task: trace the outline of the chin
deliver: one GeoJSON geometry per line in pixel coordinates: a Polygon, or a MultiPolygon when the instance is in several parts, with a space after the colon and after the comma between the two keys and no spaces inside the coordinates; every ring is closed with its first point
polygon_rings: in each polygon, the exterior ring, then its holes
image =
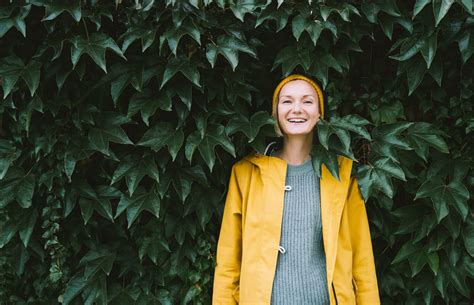
{"type": "Polygon", "coordinates": [[[290,131],[286,130],[288,131],[283,131],[284,134],[288,136],[306,136],[310,134],[312,132],[310,131],[290,131]]]}

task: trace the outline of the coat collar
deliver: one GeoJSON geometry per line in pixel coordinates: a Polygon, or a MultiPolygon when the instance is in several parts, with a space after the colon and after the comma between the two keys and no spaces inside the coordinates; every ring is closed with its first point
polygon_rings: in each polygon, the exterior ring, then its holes
{"type": "MultiPolygon", "coordinates": [[[[334,272],[340,222],[347,196],[351,177],[352,164],[351,160],[340,155],[338,159],[340,175],[340,181],[332,175],[323,163],[321,171],[320,188],[321,210],[323,238],[327,264],[327,273],[328,279],[332,280],[334,272]]],[[[270,179],[272,186],[276,182],[283,185],[279,186],[283,190],[287,167],[286,161],[278,157],[270,156],[271,151],[274,147],[275,142],[270,142],[266,148],[264,154],[256,153],[249,155],[243,158],[255,165],[259,168],[264,184],[270,179]]],[[[276,219],[273,221],[281,221],[281,219],[276,219]]]]}

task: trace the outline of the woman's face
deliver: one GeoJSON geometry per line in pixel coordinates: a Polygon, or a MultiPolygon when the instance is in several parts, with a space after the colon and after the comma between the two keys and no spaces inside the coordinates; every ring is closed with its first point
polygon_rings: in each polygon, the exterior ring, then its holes
{"type": "Polygon", "coordinates": [[[303,80],[293,80],[284,85],[280,91],[278,99],[277,112],[278,110],[278,120],[282,133],[288,136],[301,135],[306,135],[312,132],[320,117],[319,108],[319,102],[317,93],[313,87],[307,82],[303,80]]]}

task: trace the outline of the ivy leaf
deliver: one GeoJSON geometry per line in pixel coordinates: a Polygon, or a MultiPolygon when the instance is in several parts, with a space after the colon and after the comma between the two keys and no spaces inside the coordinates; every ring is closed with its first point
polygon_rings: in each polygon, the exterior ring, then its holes
{"type": "Polygon", "coordinates": [[[453,0],[442,0],[438,1],[432,1],[433,11],[435,19],[435,26],[437,27],[443,18],[445,17],[449,10],[451,6],[455,1],[453,0]]]}
{"type": "Polygon", "coordinates": [[[99,197],[93,200],[86,198],[80,198],[79,203],[85,226],[89,222],[94,210],[100,215],[105,218],[113,222],[112,207],[110,201],[106,198],[101,198],[99,197]]]}
{"type": "Polygon", "coordinates": [[[249,143],[253,141],[257,135],[261,127],[265,125],[274,123],[273,117],[269,116],[267,112],[263,111],[260,111],[254,114],[253,114],[250,120],[246,117],[242,115],[234,116],[229,122],[226,127],[226,134],[231,135],[239,131],[245,134],[249,140],[248,141],[249,143]]]}
{"type": "Polygon", "coordinates": [[[118,63],[112,66],[109,74],[113,79],[110,84],[111,84],[111,88],[110,92],[115,106],[118,99],[128,85],[130,84],[138,91],[142,91],[143,82],[146,81],[145,76],[145,69],[144,65],[140,62],[134,62],[126,65],[122,63],[118,63]]]}
{"type": "Polygon", "coordinates": [[[309,35],[315,47],[320,36],[322,31],[324,28],[320,20],[311,20],[307,14],[301,14],[293,18],[292,25],[292,29],[293,35],[298,42],[301,35],[305,30],[309,35]]]}
{"type": "Polygon", "coordinates": [[[116,254],[116,250],[110,247],[103,245],[99,246],[94,246],[83,256],[79,262],[79,267],[84,267],[84,276],[89,279],[94,277],[98,271],[102,271],[104,274],[109,275],[113,266],[115,260],[116,254]]]}
{"type": "Polygon", "coordinates": [[[425,198],[430,198],[433,203],[439,224],[442,219],[448,215],[448,206],[452,204],[465,221],[469,213],[469,208],[467,202],[469,198],[469,192],[465,186],[459,181],[452,181],[447,185],[440,177],[436,176],[431,179],[423,183],[419,188],[414,199],[425,198]]]}
{"type": "Polygon", "coordinates": [[[178,169],[180,170],[175,170],[172,175],[172,181],[173,187],[181,200],[183,204],[189,195],[191,191],[191,187],[193,182],[197,182],[203,186],[208,187],[207,178],[201,166],[197,165],[192,167],[182,167],[178,169]]]}
{"type": "Polygon", "coordinates": [[[0,39],[14,26],[25,38],[26,36],[26,25],[24,20],[28,15],[30,11],[31,5],[19,6],[12,5],[10,6],[0,8],[0,39]]]}
{"type": "Polygon", "coordinates": [[[52,20],[59,16],[62,12],[67,11],[73,18],[77,22],[79,22],[81,18],[81,3],[78,1],[66,1],[62,2],[43,0],[39,0],[41,1],[36,1],[36,5],[42,3],[42,6],[44,6],[46,11],[42,21],[52,20]]]}
{"type": "Polygon", "coordinates": [[[260,13],[255,23],[255,29],[265,21],[270,19],[275,21],[277,27],[276,28],[276,32],[278,32],[282,30],[287,25],[288,19],[292,12],[288,7],[283,7],[276,10],[271,9],[269,5],[266,9],[260,11],[260,13]]]}
{"type": "Polygon", "coordinates": [[[8,171],[8,170],[15,160],[21,155],[21,151],[16,149],[13,142],[11,141],[0,139],[0,181],[4,178],[8,171]]]}
{"type": "Polygon", "coordinates": [[[153,91],[151,88],[147,88],[142,92],[138,92],[133,95],[130,101],[128,109],[128,116],[131,117],[139,111],[141,112],[141,116],[144,123],[149,127],[149,118],[154,114],[158,108],[165,111],[172,111],[172,100],[169,91],[165,91],[164,94],[153,91]]]}
{"type": "Polygon", "coordinates": [[[199,72],[195,63],[185,58],[181,57],[177,57],[171,59],[167,64],[160,87],[160,90],[176,73],[180,72],[188,79],[194,84],[198,87],[202,87],[199,82],[200,76],[199,72]]]}
{"type": "Polygon", "coordinates": [[[71,278],[67,285],[64,293],[62,296],[64,305],[68,305],[74,298],[80,294],[89,283],[92,280],[80,275],[75,275],[75,276],[71,278]]]}
{"type": "Polygon", "coordinates": [[[411,150],[413,149],[409,141],[402,137],[402,133],[408,128],[414,124],[410,122],[397,122],[395,123],[382,125],[375,128],[372,132],[373,143],[371,147],[374,154],[390,158],[396,162],[399,159],[396,152],[396,149],[407,150],[411,150]]]}
{"type": "Polygon", "coordinates": [[[211,204],[207,204],[210,202],[219,202],[220,198],[220,193],[210,189],[204,188],[198,188],[195,194],[193,191],[193,204],[196,206],[194,210],[197,216],[198,221],[202,230],[206,232],[206,227],[211,220],[214,213],[214,206],[211,204]]]}
{"type": "Polygon", "coordinates": [[[361,5],[361,9],[362,11],[365,15],[367,19],[370,23],[376,23],[377,21],[377,16],[380,10],[380,6],[375,3],[364,3],[361,5]]]}
{"type": "Polygon", "coordinates": [[[345,151],[349,153],[350,149],[350,145],[351,139],[350,135],[348,131],[351,131],[359,135],[368,140],[371,140],[370,134],[362,127],[369,124],[369,121],[357,115],[348,115],[348,116],[333,119],[329,122],[322,119],[318,122],[317,127],[318,137],[321,144],[327,151],[329,148],[329,139],[333,134],[337,136],[340,141],[343,145],[345,151]]]}
{"type": "Polygon", "coordinates": [[[110,49],[114,52],[121,57],[126,60],[126,59],[121,50],[112,38],[102,33],[94,33],[89,36],[85,38],[81,36],[75,36],[71,41],[73,45],[71,49],[71,61],[74,69],[80,58],[84,53],[89,55],[98,66],[106,73],[107,73],[106,63],[105,58],[105,53],[106,49],[110,49]]]}
{"type": "Polygon", "coordinates": [[[407,138],[409,139],[411,146],[415,149],[415,153],[424,160],[427,161],[428,155],[428,148],[432,147],[443,153],[449,153],[448,147],[443,137],[447,137],[448,135],[432,124],[424,122],[418,122],[410,125],[407,131],[407,138]]]}
{"type": "Polygon", "coordinates": [[[176,26],[174,25],[168,30],[160,36],[160,51],[163,44],[165,40],[166,40],[171,51],[176,57],[177,54],[177,49],[179,42],[183,36],[187,35],[196,41],[201,46],[200,36],[201,34],[199,29],[192,18],[187,18],[182,22],[180,26],[176,26]]]}
{"type": "Polygon", "coordinates": [[[420,249],[411,242],[413,241],[407,241],[407,242],[403,244],[403,245],[398,252],[395,257],[391,264],[396,264],[408,259],[414,254],[420,252],[420,249]]]}
{"type": "Polygon", "coordinates": [[[404,111],[404,107],[400,101],[392,101],[388,104],[383,103],[376,108],[370,110],[370,115],[373,123],[377,125],[381,123],[387,123],[389,124],[397,122],[398,118],[405,119],[404,111]]]}
{"type": "Polygon", "coordinates": [[[464,7],[467,12],[471,15],[473,14],[473,2],[469,0],[460,0],[459,3],[464,7]]]}
{"type": "Polygon", "coordinates": [[[35,182],[36,182],[32,174],[27,175],[19,179],[16,188],[16,197],[18,202],[22,208],[29,208],[32,204],[32,199],[35,187],[35,182]]]}
{"type": "Polygon", "coordinates": [[[410,96],[421,83],[427,71],[425,65],[420,57],[414,57],[410,62],[408,66],[407,73],[408,90],[409,89],[408,95],[410,96]]]}
{"type": "Polygon", "coordinates": [[[23,218],[20,222],[19,229],[19,235],[22,242],[25,248],[27,248],[33,231],[35,225],[38,218],[38,213],[37,209],[33,208],[34,209],[28,210],[28,213],[25,213],[23,218]]]}
{"type": "Polygon", "coordinates": [[[279,51],[276,57],[271,71],[274,71],[281,63],[282,67],[283,75],[288,75],[299,65],[307,71],[310,67],[312,62],[312,58],[311,50],[298,44],[297,46],[289,46],[279,51]]]}
{"type": "Polygon", "coordinates": [[[159,184],[159,172],[153,156],[147,153],[141,158],[128,158],[122,159],[114,173],[110,184],[113,184],[125,177],[128,190],[131,197],[145,175],[153,179],[159,184]]]}
{"type": "Polygon", "coordinates": [[[427,261],[430,268],[433,272],[435,276],[438,274],[439,266],[439,257],[437,253],[436,252],[432,252],[427,254],[427,261]]]}
{"type": "Polygon", "coordinates": [[[160,204],[160,198],[158,195],[158,190],[154,187],[147,191],[140,187],[135,194],[131,197],[124,195],[121,198],[114,218],[116,219],[119,216],[126,210],[127,212],[127,216],[128,228],[130,228],[133,223],[138,217],[143,210],[146,210],[153,214],[155,217],[159,218],[160,204]]]}
{"type": "Polygon", "coordinates": [[[239,61],[238,56],[238,51],[240,51],[248,54],[257,59],[257,55],[254,49],[251,48],[245,41],[232,36],[222,35],[218,37],[216,44],[207,43],[206,50],[206,56],[213,69],[217,59],[217,55],[220,54],[224,56],[231,65],[233,71],[235,71],[239,61]]]}
{"type": "Polygon", "coordinates": [[[188,83],[183,83],[185,84],[175,84],[172,86],[170,86],[170,90],[176,93],[184,105],[186,105],[188,112],[191,108],[192,102],[192,85],[188,83]]]}
{"type": "Polygon", "coordinates": [[[426,42],[420,35],[414,35],[407,38],[400,38],[392,47],[391,51],[395,49],[400,45],[400,53],[397,55],[390,55],[389,58],[394,59],[398,61],[405,61],[412,58],[414,56],[422,49],[426,42]]]}
{"type": "Polygon", "coordinates": [[[337,155],[333,150],[328,150],[319,144],[315,144],[311,152],[313,168],[317,177],[321,177],[321,167],[323,163],[330,172],[332,176],[340,180],[339,173],[339,168],[337,155]]]}
{"type": "Polygon", "coordinates": [[[253,14],[253,13],[259,6],[255,0],[250,0],[252,1],[244,1],[230,2],[229,6],[235,17],[238,19],[242,22],[244,22],[244,18],[247,13],[253,14]]]}
{"type": "Polygon", "coordinates": [[[466,251],[468,252],[471,257],[474,257],[474,221],[472,218],[468,218],[466,222],[466,224],[462,233],[463,238],[466,251]]]}
{"type": "Polygon", "coordinates": [[[423,47],[421,49],[421,53],[426,63],[428,69],[430,68],[436,53],[437,47],[437,37],[438,31],[434,31],[430,36],[425,38],[425,43],[423,47]]]}
{"type": "Polygon", "coordinates": [[[7,206],[10,202],[16,199],[19,205],[23,208],[29,208],[32,204],[32,199],[34,192],[36,182],[34,176],[30,174],[25,173],[23,169],[16,167],[12,167],[7,173],[2,181],[0,181],[0,208],[7,206]]]}
{"type": "Polygon", "coordinates": [[[73,180],[72,185],[72,192],[75,197],[79,198],[81,207],[81,211],[83,216],[84,222],[86,224],[91,216],[96,207],[98,213],[102,215],[103,217],[108,218],[113,221],[110,217],[111,213],[111,207],[110,202],[105,202],[112,198],[118,197],[118,193],[114,195],[107,191],[107,187],[112,188],[108,186],[100,186],[95,189],[85,180],[73,180]],[[98,195],[102,193],[102,196],[98,195]]]}
{"type": "Polygon", "coordinates": [[[199,131],[195,131],[187,138],[186,149],[186,156],[189,161],[191,161],[192,155],[196,148],[199,150],[201,156],[204,160],[208,166],[211,173],[215,162],[215,147],[220,146],[224,149],[234,157],[235,157],[235,150],[234,146],[227,136],[225,132],[224,126],[220,125],[214,125],[214,124],[207,127],[204,137],[201,138],[199,131]]]}
{"type": "Polygon", "coordinates": [[[17,232],[18,232],[21,240],[25,248],[28,246],[31,236],[33,230],[36,223],[38,217],[38,213],[37,209],[28,209],[24,210],[20,210],[12,211],[12,213],[9,213],[7,220],[0,223],[0,249],[10,242],[17,232]]]}
{"type": "Polygon", "coordinates": [[[472,30],[466,30],[461,33],[460,37],[456,40],[458,43],[459,51],[460,51],[463,63],[466,63],[470,57],[471,57],[474,52],[474,29],[470,29],[472,30]]]}
{"type": "Polygon", "coordinates": [[[465,297],[468,298],[470,297],[470,290],[468,285],[466,284],[465,279],[465,274],[461,272],[447,261],[445,260],[441,260],[442,269],[449,279],[450,283],[454,286],[455,289],[465,297]]]}
{"type": "Polygon", "coordinates": [[[413,18],[420,13],[425,6],[431,2],[431,0],[416,0],[416,2],[414,6],[413,13],[413,18]]]}
{"type": "Polygon", "coordinates": [[[26,131],[27,137],[30,133],[31,117],[32,117],[33,111],[37,111],[41,113],[43,113],[44,112],[43,107],[43,103],[41,99],[40,99],[38,95],[35,95],[32,99],[26,106],[24,110],[20,113],[19,120],[20,126],[26,131]]]}
{"type": "Polygon", "coordinates": [[[357,177],[359,182],[362,195],[367,200],[374,190],[379,190],[390,198],[393,198],[394,193],[394,189],[391,178],[393,177],[406,182],[406,180],[404,172],[400,165],[390,158],[386,157],[379,157],[374,162],[358,167],[357,177]]]}
{"type": "Polygon", "coordinates": [[[392,40],[393,28],[394,24],[397,23],[399,24],[406,29],[409,33],[413,33],[413,25],[410,19],[406,18],[395,17],[388,15],[382,15],[380,16],[379,17],[379,22],[385,35],[389,38],[388,39],[392,40]]]}
{"type": "Polygon", "coordinates": [[[327,150],[329,149],[328,145],[329,139],[331,135],[335,134],[343,145],[346,151],[350,149],[350,142],[351,140],[349,132],[347,130],[331,125],[331,123],[323,120],[320,120],[317,125],[317,131],[320,144],[327,150]]]}
{"type": "Polygon", "coordinates": [[[19,58],[13,55],[0,59],[0,74],[2,78],[1,84],[4,92],[3,97],[4,99],[8,96],[20,77],[24,80],[28,87],[30,91],[32,97],[39,85],[40,77],[40,73],[41,63],[34,60],[32,60],[26,65],[24,65],[23,61],[19,58]]]}
{"type": "Polygon", "coordinates": [[[138,145],[149,147],[153,149],[156,152],[165,146],[167,146],[170,153],[174,162],[176,156],[184,141],[184,135],[182,129],[175,130],[170,122],[160,122],[152,128],[148,130],[137,144],[138,145]]]}
{"type": "MultiPolygon", "coordinates": [[[[123,34],[120,40],[124,39],[123,40],[121,51],[125,53],[128,48],[135,40],[139,39],[141,40],[142,52],[145,52],[153,43],[155,39],[157,30],[154,28],[147,25],[140,26],[133,26],[127,29],[127,32],[123,34]]],[[[159,19],[159,12],[157,15],[157,19],[159,19]]]]}
{"type": "Polygon", "coordinates": [[[150,258],[155,265],[157,265],[159,256],[161,255],[170,253],[171,251],[167,242],[164,238],[163,235],[158,232],[153,232],[151,236],[148,236],[138,240],[138,254],[141,261],[146,254],[150,258]]]}
{"type": "Polygon", "coordinates": [[[106,155],[110,157],[111,153],[109,150],[109,142],[112,142],[122,144],[127,144],[132,145],[134,144],[128,137],[124,130],[119,126],[112,127],[105,129],[92,127],[89,131],[88,137],[91,143],[93,144],[94,148],[106,155]]]}

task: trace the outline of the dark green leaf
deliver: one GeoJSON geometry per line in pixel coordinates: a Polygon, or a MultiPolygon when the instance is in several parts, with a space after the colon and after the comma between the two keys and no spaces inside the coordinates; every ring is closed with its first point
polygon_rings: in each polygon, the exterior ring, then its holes
{"type": "Polygon", "coordinates": [[[175,160],[176,156],[184,141],[184,137],[183,132],[181,129],[176,130],[171,123],[165,122],[161,122],[156,125],[147,131],[138,143],[137,145],[140,145],[152,148],[156,152],[165,146],[167,146],[173,160],[175,160]]]}
{"type": "Polygon", "coordinates": [[[230,154],[235,157],[235,150],[234,146],[227,136],[225,132],[224,126],[220,125],[211,125],[206,128],[206,132],[203,138],[200,137],[199,132],[195,132],[187,138],[186,149],[186,156],[190,162],[195,149],[198,148],[201,156],[209,167],[210,171],[213,169],[215,161],[215,147],[220,146],[224,149],[230,154]]]}
{"type": "Polygon", "coordinates": [[[41,63],[34,60],[32,60],[26,65],[24,65],[23,61],[19,58],[15,56],[8,56],[0,60],[0,74],[2,77],[2,82],[1,82],[4,94],[3,95],[4,100],[8,96],[14,87],[20,77],[24,80],[28,87],[30,91],[32,97],[39,85],[40,77],[40,73],[41,63]]]}
{"type": "Polygon", "coordinates": [[[442,19],[445,17],[449,10],[451,6],[455,1],[453,0],[436,0],[432,1],[434,17],[435,17],[435,25],[438,26],[442,19]]]}
{"type": "Polygon", "coordinates": [[[413,13],[413,17],[414,17],[420,13],[425,6],[431,2],[431,0],[416,0],[416,2],[414,6],[413,13]]]}
{"type": "Polygon", "coordinates": [[[462,235],[463,237],[466,250],[472,258],[473,256],[474,258],[474,221],[472,218],[468,218],[467,222],[462,235]]]}
{"type": "Polygon", "coordinates": [[[467,200],[469,199],[469,193],[465,186],[460,181],[452,181],[448,184],[446,184],[438,177],[434,177],[434,178],[423,183],[418,190],[414,199],[423,198],[431,198],[438,218],[439,223],[448,213],[448,205],[453,205],[457,210],[463,219],[466,219],[468,212],[467,200]]]}
{"type": "Polygon", "coordinates": [[[253,141],[257,135],[261,127],[268,124],[273,124],[274,120],[268,113],[263,111],[260,111],[252,115],[250,119],[244,116],[233,117],[229,122],[226,127],[226,134],[231,135],[239,131],[243,132],[247,136],[249,143],[253,141]]]}
{"type": "Polygon", "coordinates": [[[156,92],[148,88],[142,92],[138,92],[134,94],[130,101],[128,112],[128,116],[131,117],[139,111],[141,111],[141,116],[144,123],[148,126],[150,117],[155,114],[156,110],[159,109],[166,111],[172,111],[172,101],[167,91],[163,94],[156,92]]]}
{"type": "Polygon", "coordinates": [[[177,55],[177,49],[179,42],[184,35],[187,35],[196,41],[201,46],[200,36],[201,34],[199,29],[195,23],[192,18],[187,18],[178,26],[174,25],[162,35],[160,37],[160,49],[163,44],[164,40],[166,40],[170,49],[175,56],[177,55]]]}
{"type": "Polygon", "coordinates": [[[82,16],[81,11],[81,7],[80,2],[74,1],[59,2],[51,1],[44,1],[44,5],[46,10],[45,15],[41,21],[45,21],[52,20],[59,16],[62,12],[67,11],[70,15],[77,22],[79,22],[82,16]]]}
{"type": "Polygon", "coordinates": [[[200,75],[196,65],[194,62],[190,62],[189,60],[182,57],[178,57],[170,59],[167,64],[160,87],[160,90],[176,73],[180,72],[189,80],[198,87],[201,87],[200,80],[200,75]]]}
{"type": "Polygon", "coordinates": [[[231,65],[233,71],[235,71],[239,61],[238,56],[238,51],[240,51],[249,54],[255,58],[257,57],[256,52],[244,41],[231,36],[227,36],[221,35],[218,39],[216,44],[207,44],[206,49],[206,56],[213,69],[217,59],[217,55],[220,54],[224,56],[231,65]]]}
{"type": "Polygon", "coordinates": [[[82,54],[88,54],[93,60],[103,71],[107,73],[107,70],[105,58],[105,53],[106,49],[110,49],[123,58],[126,59],[121,50],[112,38],[102,33],[95,33],[85,38],[81,36],[74,37],[71,41],[73,45],[71,49],[71,61],[74,67],[75,67],[79,60],[82,54]]]}
{"type": "Polygon", "coordinates": [[[128,228],[130,228],[133,223],[144,209],[148,211],[158,218],[160,210],[160,200],[157,189],[153,188],[149,191],[144,191],[143,189],[139,189],[131,198],[125,195],[121,198],[114,218],[116,218],[126,210],[127,212],[127,216],[128,228]]]}
{"type": "Polygon", "coordinates": [[[383,157],[377,159],[372,163],[366,165],[360,166],[357,174],[361,188],[361,193],[366,200],[372,194],[374,190],[378,190],[385,194],[390,198],[393,198],[394,192],[394,188],[392,182],[392,177],[406,182],[405,174],[402,168],[390,158],[383,157]]]}

